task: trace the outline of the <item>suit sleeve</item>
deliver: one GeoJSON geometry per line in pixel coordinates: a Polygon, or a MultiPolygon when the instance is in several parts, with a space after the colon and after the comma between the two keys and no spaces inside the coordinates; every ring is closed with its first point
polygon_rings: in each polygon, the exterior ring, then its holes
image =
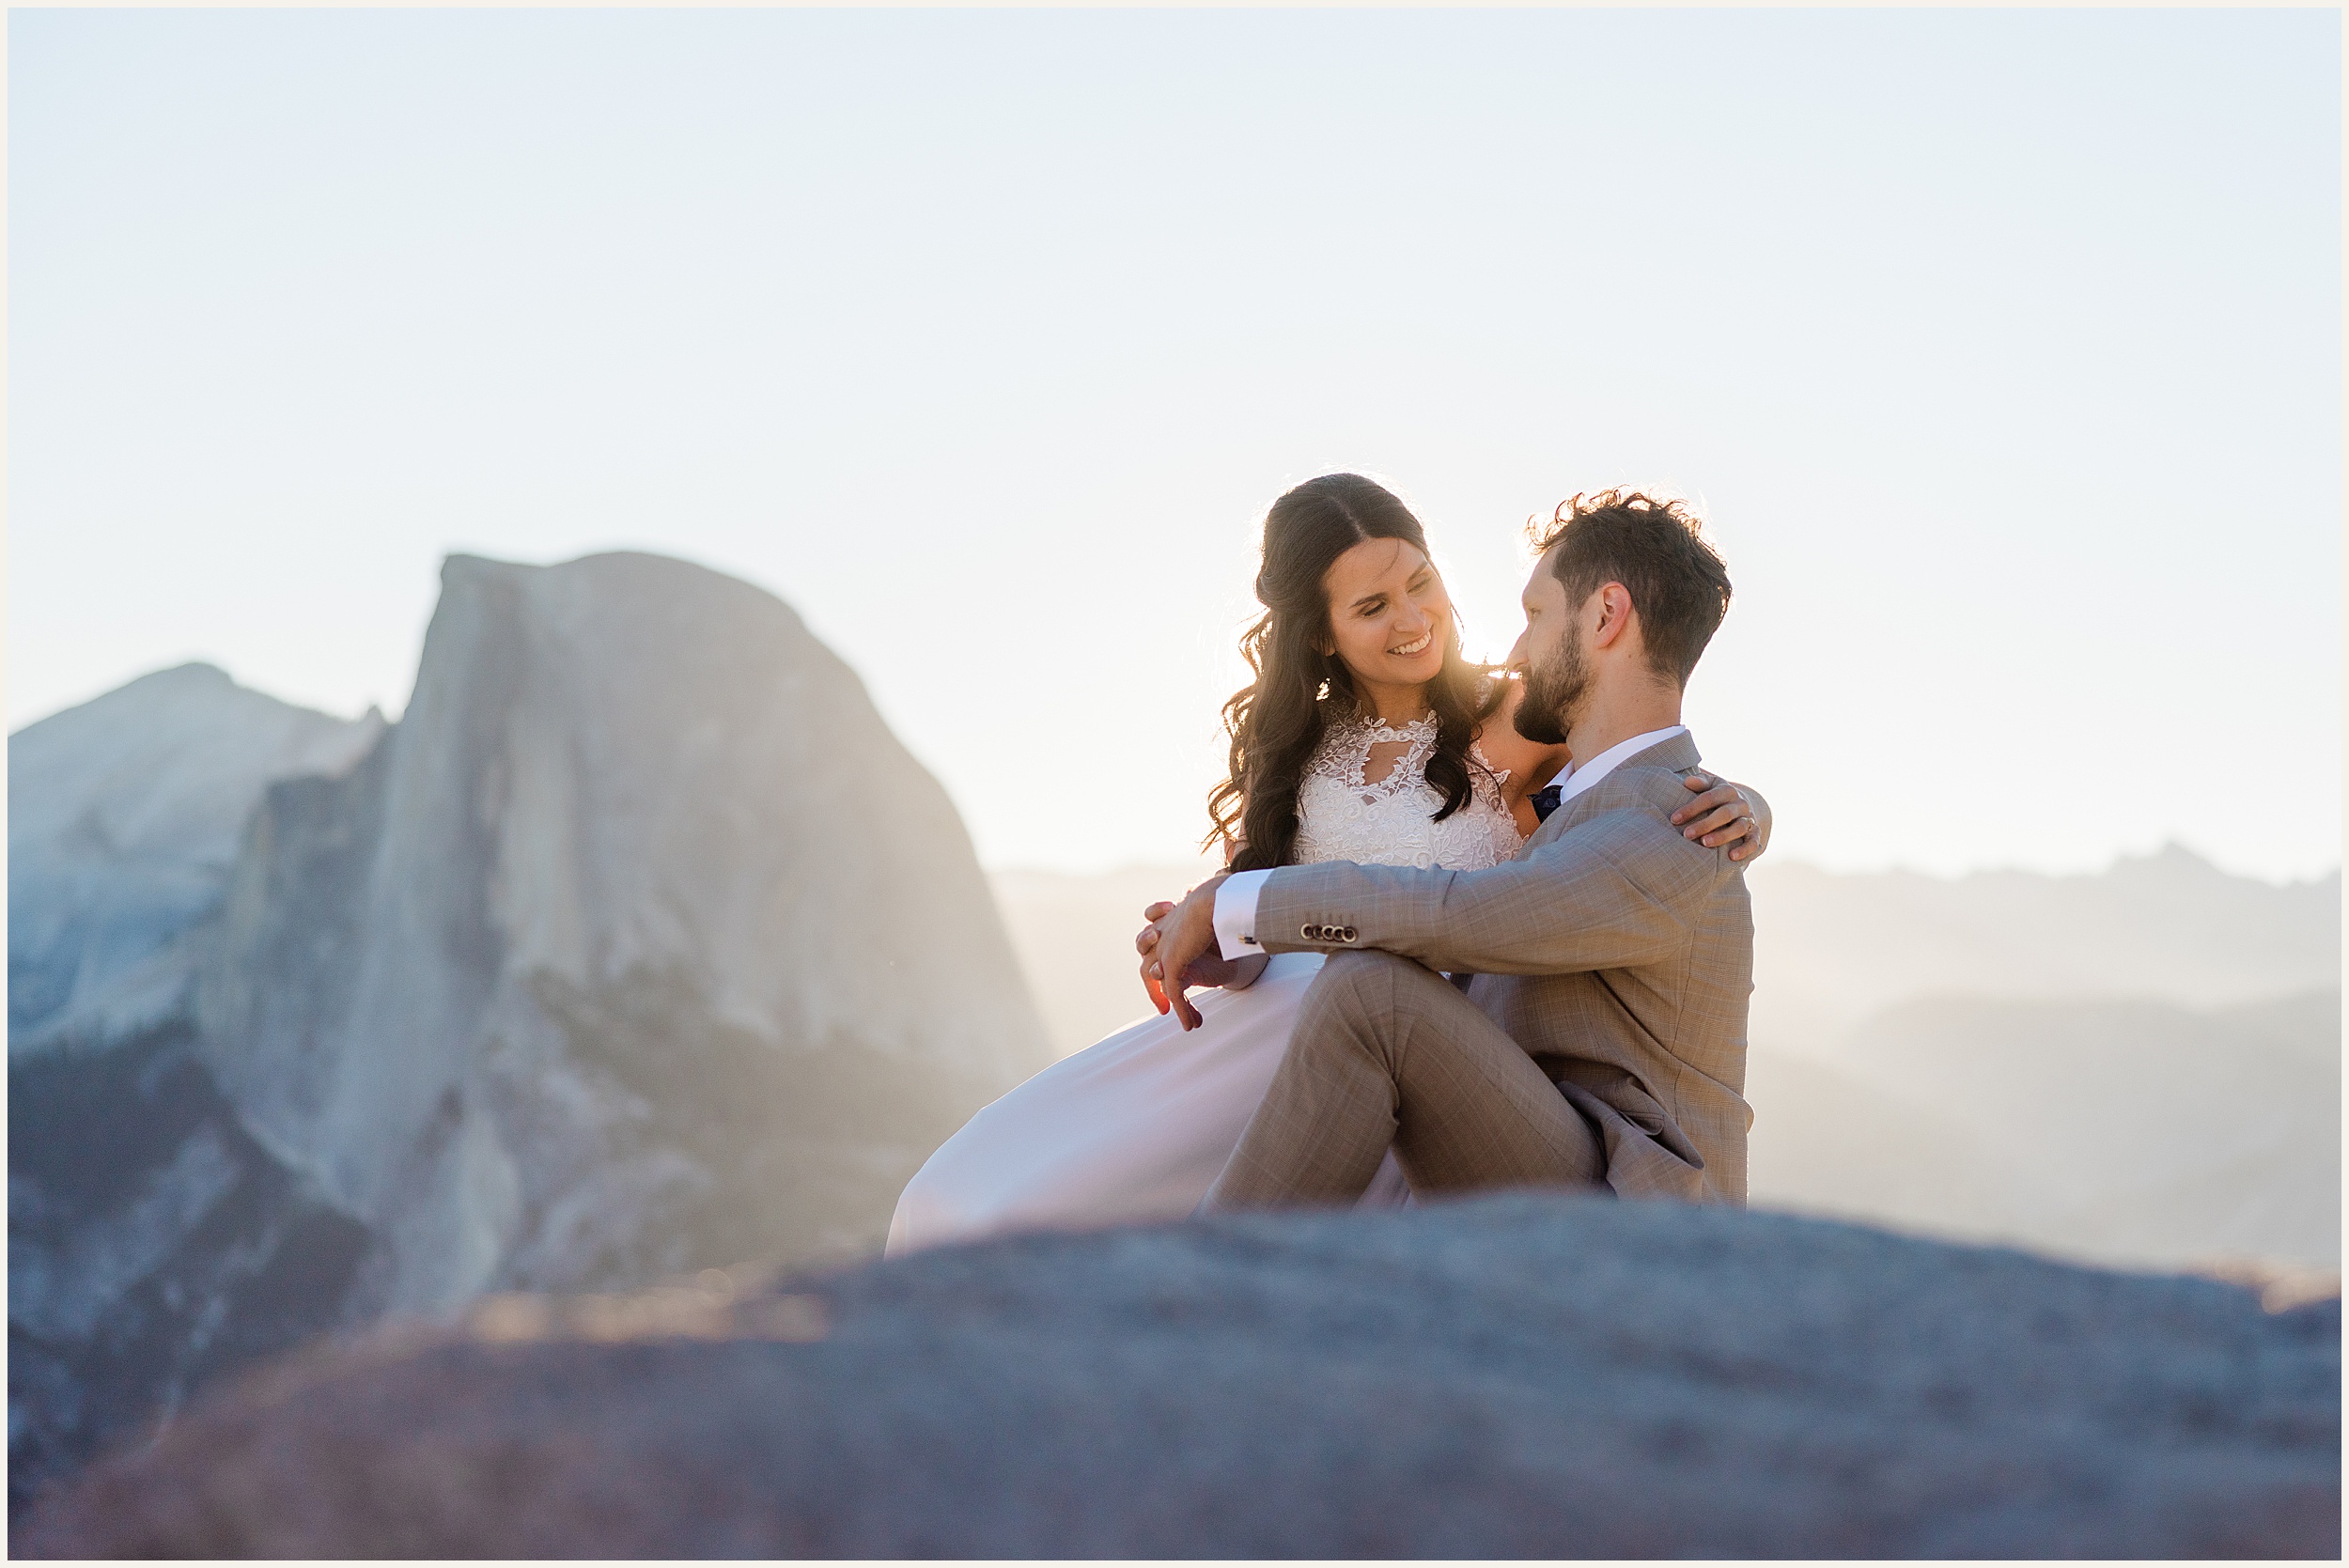
{"type": "Polygon", "coordinates": [[[1478,871],[1421,870],[1336,862],[1281,868],[1267,878],[1257,896],[1255,935],[1268,952],[1372,948],[1408,956],[1436,970],[1494,974],[1563,973],[1633,966],[1665,958],[1682,944],[1711,893],[1731,868],[1724,851],[1689,842],[1649,801],[1628,799],[1511,862],[1478,871]]]}

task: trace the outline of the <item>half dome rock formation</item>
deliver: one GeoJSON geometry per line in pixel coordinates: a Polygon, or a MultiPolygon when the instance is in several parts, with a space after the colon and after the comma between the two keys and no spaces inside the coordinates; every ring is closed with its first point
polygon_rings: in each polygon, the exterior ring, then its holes
{"type": "Polygon", "coordinates": [[[1452,1558],[2339,1557],[2340,1299],[2297,1304],[2206,1280],[2114,1273],[1819,1221],[1672,1204],[1515,1195],[1387,1214],[1283,1214],[996,1241],[773,1284],[719,1272],[630,1297],[489,1299],[460,1327],[394,1331],[289,1359],[227,1388],[151,1446],[106,1459],[11,1537],[18,1555],[40,1557],[1452,1558]]]}
{"type": "Polygon", "coordinates": [[[941,788],[895,743],[853,675],[771,597],[718,574],[654,556],[607,555],[544,569],[452,558],[407,715],[347,778],[276,786],[256,817],[196,1005],[208,1064],[257,1138],[379,1235],[374,1309],[434,1311],[497,1285],[585,1287],[751,1256],[797,1256],[878,1235],[901,1182],[963,1116],[1050,1057],[966,834],[941,788]]]}
{"type": "MultiPolygon", "coordinates": [[[[136,1032],[11,1038],[11,1343],[34,1373],[11,1379],[12,1427],[58,1464],[225,1364],[386,1313],[442,1313],[493,1289],[612,1290],[751,1256],[806,1260],[877,1248],[902,1181],[968,1113],[1050,1059],[1042,1032],[963,828],[942,790],[889,733],[854,675],[771,596],[707,569],[647,554],[608,554],[545,568],[451,557],[407,713],[348,767],[286,768],[255,796],[224,894],[168,939],[195,978],[136,1032]]],[[[41,918],[11,881],[11,924],[41,918]]]]}

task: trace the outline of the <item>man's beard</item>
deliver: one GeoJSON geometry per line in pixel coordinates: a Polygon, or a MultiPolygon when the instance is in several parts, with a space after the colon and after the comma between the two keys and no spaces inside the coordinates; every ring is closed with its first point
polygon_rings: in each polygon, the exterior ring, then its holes
{"type": "Polygon", "coordinates": [[[1591,672],[1571,629],[1559,644],[1553,659],[1546,664],[1529,662],[1524,680],[1524,694],[1514,716],[1514,727],[1522,737],[1544,746],[1563,745],[1591,684],[1591,672]]]}

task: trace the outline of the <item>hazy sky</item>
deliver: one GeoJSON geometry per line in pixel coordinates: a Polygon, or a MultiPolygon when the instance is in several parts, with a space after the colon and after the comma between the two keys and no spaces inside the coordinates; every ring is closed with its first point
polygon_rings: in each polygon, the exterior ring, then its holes
{"type": "Polygon", "coordinates": [[[9,699],[12,728],[158,666],[203,657],[264,691],[342,712],[402,706],[446,551],[546,562],[620,546],[683,554],[772,589],[859,669],[894,728],[950,787],[988,862],[1077,868],[1183,857],[1201,831],[1263,506],[1291,482],[1345,466],[1389,477],[1422,512],[1477,647],[1497,654],[1515,637],[1524,520],[1575,489],[1643,480],[1700,497],[1731,565],[1737,601],[1690,690],[1690,718],[1709,759],[1772,796],[1782,854],[1838,866],[2089,868],[2174,836],[2236,870],[2305,876],[2341,858],[2340,21],[2333,12],[14,12],[9,16],[9,699]]]}

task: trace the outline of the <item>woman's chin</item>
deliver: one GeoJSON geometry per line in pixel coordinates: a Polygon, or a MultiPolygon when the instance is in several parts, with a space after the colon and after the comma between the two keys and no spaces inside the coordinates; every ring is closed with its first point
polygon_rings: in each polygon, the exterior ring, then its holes
{"type": "Polygon", "coordinates": [[[1434,680],[1441,671],[1442,658],[1440,649],[1432,649],[1427,653],[1406,659],[1390,658],[1390,663],[1397,669],[1393,678],[1397,683],[1422,684],[1434,680]]]}

